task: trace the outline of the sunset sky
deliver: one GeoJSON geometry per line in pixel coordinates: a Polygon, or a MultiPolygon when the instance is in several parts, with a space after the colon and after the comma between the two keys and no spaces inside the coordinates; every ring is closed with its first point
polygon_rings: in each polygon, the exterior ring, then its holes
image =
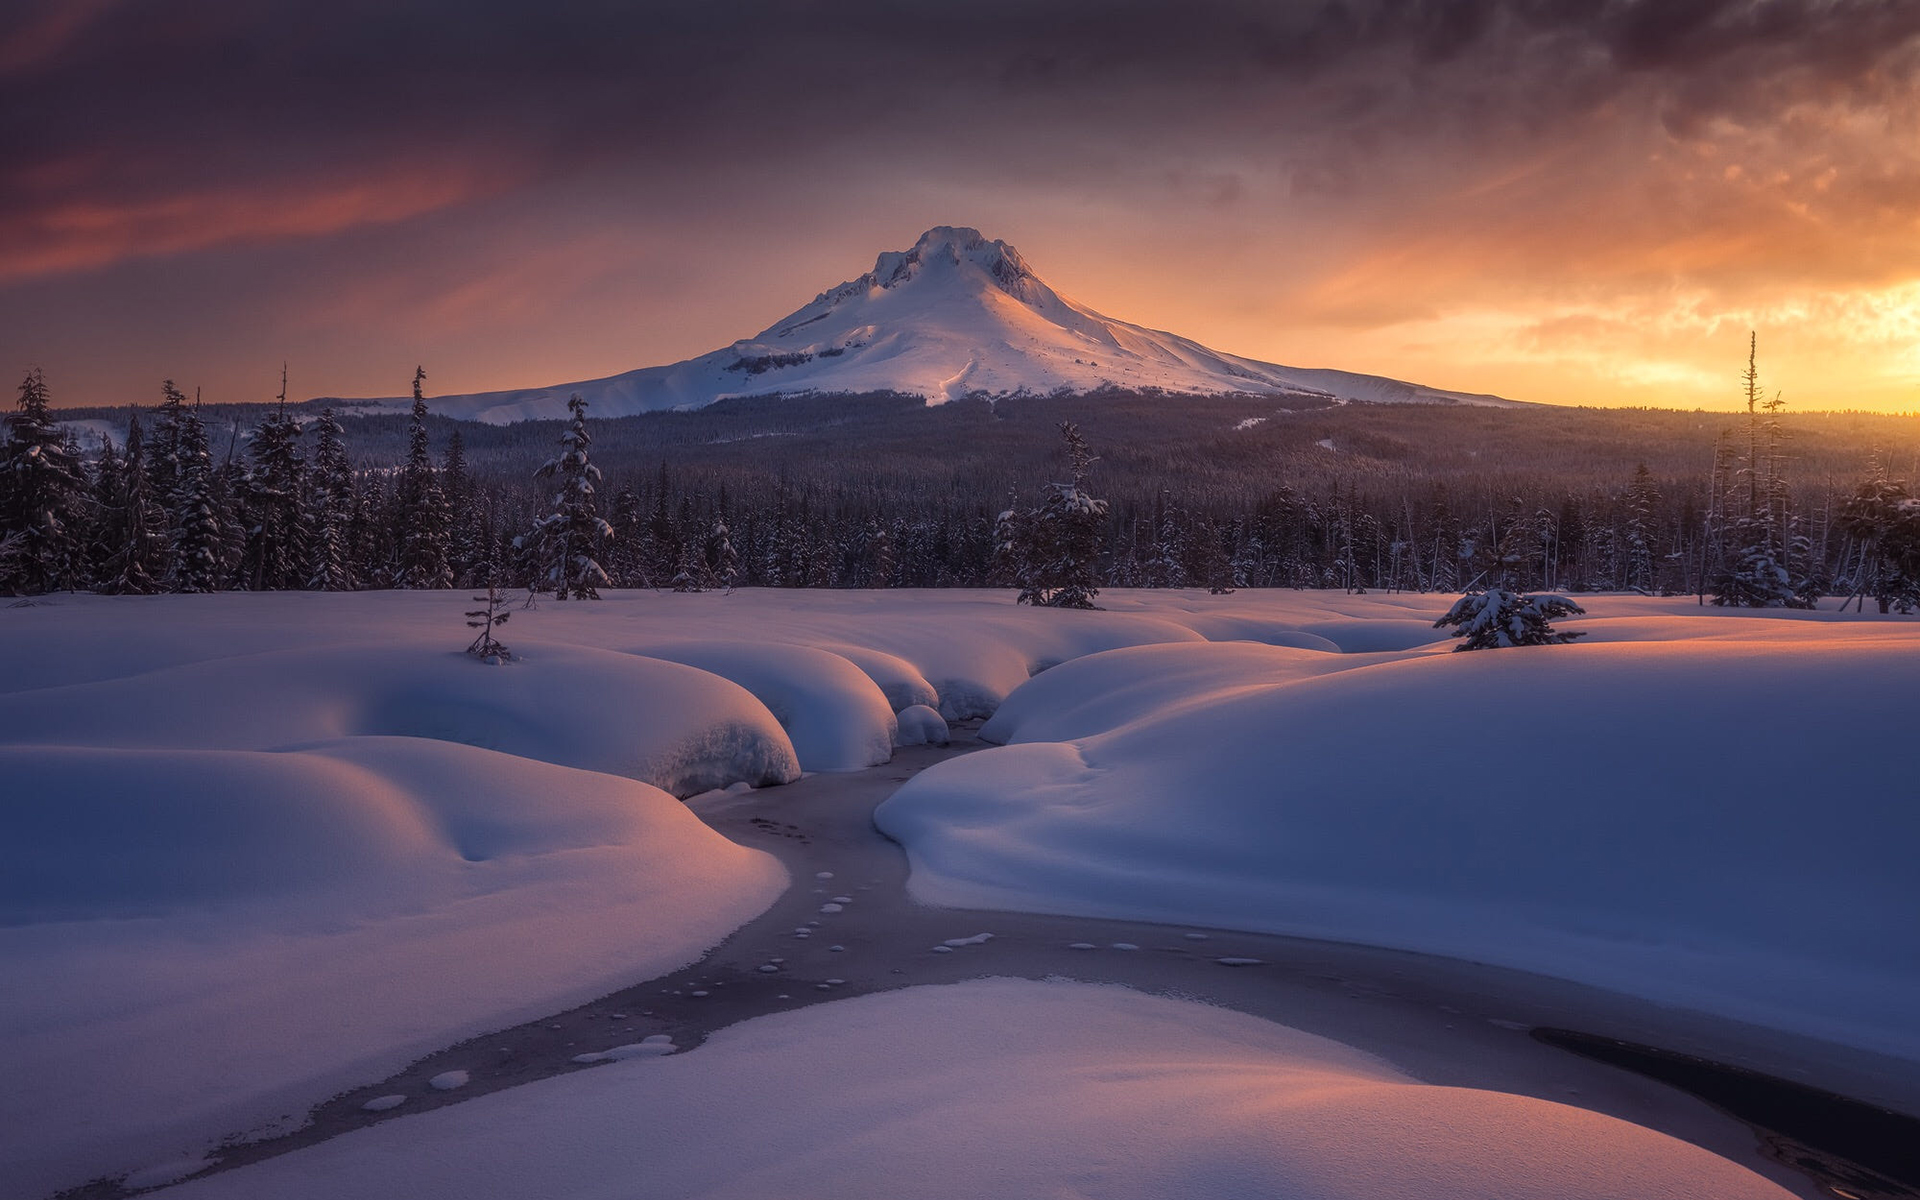
{"type": "Polygon", "coordinates": [[[59,404],[154,402],[165,376],[218,401],[267,399],[287,359],[295,396],[399,394],[420,362],[437,394],[550,384],[686,358],[746,337],[935,224],[971,225],[1010,242],[1061,292],[1108,314],[1267,361],[1381,373],[1446,388],[1565,403],[1734,407],[1748,328],[1758,329],[1763,380],[1793,407],[1920,410],[1920,4],[1910,0],[1191,0],[1179,4],[1110,0],[725,0],[664,4],[230,0],[13,0],[0,10],[0,367],[42,366],[59,404]]]}

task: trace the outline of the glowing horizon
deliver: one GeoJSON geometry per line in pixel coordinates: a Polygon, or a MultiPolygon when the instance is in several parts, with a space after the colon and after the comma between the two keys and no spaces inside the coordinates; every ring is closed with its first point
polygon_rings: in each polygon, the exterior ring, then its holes
{"type": "Polygon", "coordinates": [[[735,0],[689,12],[462,4],[208,7],[193,20],[112,0],[39,0],[0,20],[0,122],[16,151],[0,167],[0,368],[43,367],[59,405],[153,403],[166,376],[221,402],[269,398],[289,360],[295,396],[399,395],[419,362],[440,394],[548,385],[686,359],[748,336],[936,224],[970,225],[1013,244],[1062,293],[1110,315],[1272,363],[1357,371],[1547,403],[1735,409],[1748,329],[1759,331],[1762,380],[1795,410],[1920,411],[1920,7],[1865,0],[1616,0],[1608,5],[1215,0],[1171,14],[1141,0],[929,6],[865,0],[824,9],[735,0]]]}

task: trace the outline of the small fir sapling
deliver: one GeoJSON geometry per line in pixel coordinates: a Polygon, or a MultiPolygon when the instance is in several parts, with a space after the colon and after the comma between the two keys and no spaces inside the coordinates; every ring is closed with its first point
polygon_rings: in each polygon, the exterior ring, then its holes
{"type": "Polygon", "coordinates": [[[484,662],[497,664],[512,658],[508,647],[493,637],[493,629],[506,623],[513,613],[505,608],[506,599],[493,581],[489,580],[486,595],[473,597],[474,601],[485,606],[465,613],[467,627],[480,630],[467,648],[468,654],[484,662]]]}

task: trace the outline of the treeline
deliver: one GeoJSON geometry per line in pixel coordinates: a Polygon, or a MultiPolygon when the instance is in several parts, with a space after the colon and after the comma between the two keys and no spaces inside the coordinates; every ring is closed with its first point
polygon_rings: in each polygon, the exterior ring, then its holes
{"type": "MultiPolygon", "coordinates": [[[[1658,479],[1647,468],[1560,488],[1502,475],[1443,484],[1413,476],[1286,480],[1255,459],[1233,464],[1235,487],[1197,486],[1181,468],[1116,470],[1120,490],[1103,488],[1100,460],[1072,464],[1057,450],[1013,490],[1004,470],[938,478],[850,459],[844,470],[790,470],[792,441],[755,440],[758,468],[667,460],[602,479],[595,470],[565,477],[566,496],[528,469],[473,468],[458,424],[431,421],[416,378],[414,404],[399,461],[357,462],[333,412],[303,422],[285,406],[265,408],[247,437],[213,448],[201,415],[170,382],[158,409],[131,417],[125,441],[87,454],[56,421],[39,373],[26,379],[0,445],[0,588],[12,594],[89,589],[112,593],[175,591],[555,586],[550,530],[571,530],[567,556],[587,555],[605,587],[930,587],[1022,585],[997,549],[996,520],[1078,471],[1087,490],[1104,493],[1093,575],[1102,586],[1339,588],[1455,592],[1500,582],[1525,589],[1715,595],[1728,604],[1806,604],[1819,595],[1865,596],[1904,612],[1920,602],[1920,514],[1904,483],[1879,464],[1842,486],[1794,478],[1787,427],[1752,385],[1746,422],[1722,439],[1706,476],[1658,479]]],[[[562,455],[587,454],[579,422],[562,428],[562,455]]],[[[1087,453],[1138,458],[1140,447],[1119,442],[1087,453]]],[[[1024,420],[1014,426],[1053,443],[1054,427],[1024,420]]]]}

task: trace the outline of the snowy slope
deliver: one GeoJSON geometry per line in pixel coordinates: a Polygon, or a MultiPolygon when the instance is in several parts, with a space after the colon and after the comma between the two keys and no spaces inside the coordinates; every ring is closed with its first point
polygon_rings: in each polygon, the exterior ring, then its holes
{"type": "Polygon", "coordinates": [[[720,1032],[695,1052],[603,1065],[380,1126],[164,1193],[167,1200],[312,1200],[399,1195],[487,1200],[641,1200],[648,1197],[972,1200],[977,1197],[1188,1198],[1306,1200],[1783,1200],[1792,1193],[1699,1147],[1610,1117],[1526,1096],[1422,1084],[1362,1052],[1308,1033],[1197,1003],[1084,984],[991,979],[874,995],[748,1021],[720,1032]]]}
{"type": "Polygon", "coordinates": [[[1107,388],[1156,389],[1185,394],[1250,393],[1375,402],[1509,406],[1516,403],[1495,397],[1448,392],[1370,375],[1280,366],[1215,351],[1189,339],[1116,320],[1062,296],[1038,277],[1013,247],[968,228],[939,227],[930,230],[908,251],[881,253],[872,271],[826,291],[752,338],[680,363],[550,387],[436,398],[432,406],[445,415],[494,423],[564,417],[567,398],[576,391],[589,401],[595,416],[610,417],[657,410],[699,408],[722,398],[780,393],[851,393],[889,391],[922,396],[933,403],[974,395],[1081,393],[1107,388]]]}

